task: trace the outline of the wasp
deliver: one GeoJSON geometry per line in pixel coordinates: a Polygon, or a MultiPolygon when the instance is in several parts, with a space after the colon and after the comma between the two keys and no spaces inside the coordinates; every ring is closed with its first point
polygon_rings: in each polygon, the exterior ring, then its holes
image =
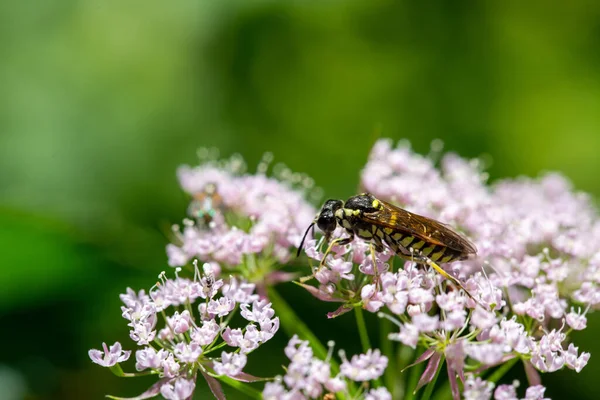
{"type": "Polygon", "coordinates": [[[213,183],[207,183],[200,192],[194,194],[194,199],[190,204],[188,211],[190,216],[203,220],[207,226],[214,218],[217,212],[222,206],[222,199],[217,190],[217,185],[213,183]]]}
{"type": "Polygon", "coordinates": [[[462,289],[472,298],[473,297],[458,280],[440,267],[436,262],[445,263],[466,259],[477,252],[475,245],[447,225],[432,219],[412,213],[379,199],[368,193],[364,193],[350,198],[346,201],[332,199],[326,201],[318,215],[305,233],[298,251],[299,255],[309,230],[316,225],[325,234],[325,240],[331,243],[323,259],[334,245],[345,245],[353,241],[356,236],[371,243],[378,252],[383,252],[386,246],[396,254],[404,259],[431,266],[439,273],[462,289]],[[348,236],[331,241],[331,235],[338,225],[345,229],[348,236]]]}

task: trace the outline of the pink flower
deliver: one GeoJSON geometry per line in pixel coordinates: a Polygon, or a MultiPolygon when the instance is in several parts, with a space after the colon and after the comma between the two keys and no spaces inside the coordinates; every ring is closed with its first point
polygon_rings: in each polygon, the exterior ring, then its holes
{"type": "Polygon", "coordinates": [[[174,348],[173,353],[178,360],[185,363],[195,363],[203,352],[202,347],[198,343],[192,342],[188,344],[181,342],[176,344],[174,348]]]}
{"type": "Polygon", "coordinates": [[[465,386],[463,394],[465,400],[487,400],[491,399],[492,391],[494,387],[493,383],[485,381],[478,377],[475,378],[469,374],[465,382],[465,386]]]}
{"type": "Polygon", "coordinates": [[[153,347],[148,347],[136,351],[136,369],[139,371],[149,368],[158,369],[162,368],[162,363],[167,358],[168,352],[162,349],[157,352],[153,347]]]}
{"type": "Polygon", "coordinates": [[[235,376],[242,372],[243,367],[246,365],[247,359],[246,355],[242,353],[235,353],[221,352],[221,361],[214,361],[214,368],[215,372],[219,375],[235,376]]]}
{"type": "Polygon", "coordinates": [[[184,310],[181,314],[179,312],[175,311],[172,317],[168,318],[168,324],[173,330],[174,334],[179,334],[184,333],[188,331],[190,327],[190,314],[188,310],[184,310]]]}
{"type": "Polygon", "coordinates": [[[183,378],[178,378],[173,381],[168,382],[162,385],[160,389],[160,392],[165,399],[172,400],[185,400],[191,397],[193,393],[195,388],[195,384],[194,380],[187,379],[183,378]]]}
{"type": "Polygon", "coordinates": [[[128,360],[131,354],[131,351],[123,351],[120,342],[115,342],[109,349],[105,343],[102,344],[104,352],[94,349],[89,350],[88,354],[91,360],[95,363],[105,367],[111,367],[121,362],[128,360]]]}
{"type": "Polygon", "coordinates": [[[374,380],[380,377],[383,373],[388,363],[388,358],[380,354],[380,350],[373,350],[369,349],[367,353],[353,356],[350,361],[345,360],[340,367],[341,374],[349,379],[360,382],[374,380]]]}

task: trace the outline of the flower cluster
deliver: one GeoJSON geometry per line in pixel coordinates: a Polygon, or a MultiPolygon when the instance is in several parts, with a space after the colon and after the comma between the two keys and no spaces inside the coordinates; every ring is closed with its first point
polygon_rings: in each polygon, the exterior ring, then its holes
{"type": "MultiPolygon", "coordinates": [[[[439,170],[433,158],[417,155],[406,144],[394,148],[388,140],[377,142],[363,171],[361,187],[377,198],[400,206],[410,211],[444,222],[465,233],[477,246],[477,255],[469,259],[442,265],[449,273],[463,281],[469,295],[460,290],[448,290],[455,285],[428,267],[393,257],[389,248],[380,253],[364,241],[357,239],[345,246],[328,245],[322,238],[307,240],[306,254],[319,263],[313,268],[317,286],[303,285],[318,299],[345,303],[329,316],[337,316],[358,306],[392,320],[399,326],[399,331],[389,337],[413,348],[421,346],[427,349],[418,361],[430,360],[426,371],[436,371],[445,358],[454,397],[459,398],[458,377],[466,392],[465,370],[483,370],[520,358],[530,373],[532,386],[540,382],[536,371],[553,372],[566,366],[578,372],[587,364],[590,356],[568,341],[568,332],[586,328],[586,313],[600,304],[600,220],[588,196],[574,192],[563,177],[553,173],[538,179],[505,180],[490,186],[479,162],[465,160],[453,154],[443,156],[439,170]],[[399,269],[393,265],[396,260],[401,260],[399,269]]],[[[332,235],[331,240],[346,236],[339,227],[332,235]]],[[[433,380],[433,372],[423,376],[420,385],[433,380]]]]}
{"type": "Polygon", "coordinates": [[[230,273],[239,274],[256,283],[261,282],[273,283],[292,279],[293,275],[282,273],[271,273],[275,263],[286,263],[300,241],[302,234],[315,215],[315,209],[305,200],[305,196],[316,195],[313,180],[303,175],[292,172],[280,165],[275,167],[277,178],[265,175],[272,156],[268,153],[255,174],[244,173],[246,165],[238,155],[223,161],[207,160],[197,167],[184,166],[179,169],[178,174],[182,188],[193,197],[189,210],[190,218],[183,221],[183,228],[174,225],[175,243],[166,246],[170,266],[182,266],[196,258],[204,262],[212,262],[226,268],[230,273]]]}
{"type": "MultiPolygon", "coordinates": [[[[470,374],[467,377],[463,394],[465,400],[488,400],[492,398],[492,390],[493,392],[493,400],[519,400],[517,393],[517,389],[519,386],[519,382],[515,381],[511,384],[506,384],[500,385],[494,390],[495,384],[484,380],[478,377],[476,378],[470,374]]],[[[540,385],[536,385],[526,388],[525,397],[520,400],[551,400],[544,397],[545,391],[546,389],[540,385]]]]}
{"type": "Polygon", "coordinates": [[[263,393],[263,398],[275,400],[284,399],[310,399],[323,398],[325,393],[338,394],[344,394],[349,398],[371,400],[391,400],[391,395],[385,387],[374,388],[364,391],[370,381],[375,381],[383,375],[389,360],[377,350],[368,350],[365,354],[355,355],[349,361],[342,350],[340,354],[343,361],[339,368],[340,372],[336,375],[332,374],[331,357],[333,346],[330,346],[329,353],[325,361],[315,357],[308,341],[302,341],[294,334],[285,349],[286,356],[291,360],[286,369],[286,374],[274,382],[266,383],[263,393]],[[359,392],[350,394],[350,382],[364,383],[359,392]]]}
{"type": "MultiPolygon", "coordinates": [[[[522,400],[546,400],[539,372],[553,372],[565,367],[580,373],[591,357],[571,342],[570,332],[587,328],[587,313],[600,307],[600,219],[588,196],[573,191],[566,179],[554,173],[535,179],[508,179],[489,185],[480,162],[465,160],[451,153],[442,157],[437,141],[432,156],[417,155],[405,143],[394,148],[389,140],[381,140],[374,146],[359,185],[377,198],[450,225],[475,243],[478,251],[467,259],[435,265],[421,258],[405,260],[391,251],[358,238],[343,246],[338,243],[348,236],[342,227],[319,237],[308,235],[304,248],[314,273],[298,283],[320,300],[342,304],[328,315],[331,319],[354,309],[364,353],[349,359],[340,351],[341,365],[332,360],[333,344],[324,360],[314,356],[310,343],[293,336],[284,351],[290,361],[283,376],[265,385],[262,396],[267,399],[333,398],[336,394],[355,399],[386,400],[407,390],[418,390],[427,385],[425,397],[429,399],[444,363],[453,398],[517,400],[518,383],[497,384],[502,374],[521,361],[529,381],[522,400]],[[361,308],[397,325],[383,348],[391,362],[377,350],[371,350],[361,308]],[[398,383],[407,375],[397,371],[416,356],[414,364],[427,363],[420,378],[403,385],[398,383]],[[394,387],[381,387],[381,378],[387,368],[386,381],[395,381],[394,387]],[[398,342],[403,346],[397,358],[390,356],[398,342]],[[439,267],[457,279],[446,279],[439,267]],[[482,379],[483,374],[496,367],[495,372],[482,379]]],[[[200,374],[218,399],[225,398],[218,380],[253,382],[259,379],[243,372],[249,354],[271,338],[279,328],[279,319],[265,295],[266,286],[307,274],[303,271],[282,271],[316,213],[306,199],[315,193],[312,180],[276,165],[273,176],[266,175],[272,156],[266,155],[255,174],[246,174],[244,162],[236,156],[222,162],[207,158],[197,167],[182,167],[178,173],[182,188],[192,196],[187,219],[174,228],[174,242],[166,247],[170,265],[176,269],[175,278],[169,280],[164,272],[150,292],[129,290],[121,296],[123,317],[128,321],[131,339],[140,347],[135,351],[136,373],[124,373],[119,364],[128,360],[132,352],[123,350],[119,343],[88,352],[91,360],[122,376],[158,374],[159,380],[138,398],[149,398],[161,394],[168,399],[191,399],[200,374]],[[179,277],[180,270],[193,265],[194,279],[179,277]],[[241,327],[231,324],[237,311],[245,322],[241,327]],[[202,274],[196,260],[203,261],[202,274]]],[[[285,303],[271,296],[288,328],[305,330],[285,303]]]]}
{"type": "MultiPolygon", "coordinates": [[[[196,263],[194,280],[178,277],[169,280],[163,272],[160,276],[161,282],[151,289],[147,295],[143,289],[137,293],[131,289],[121,295],[123,316],[128,322],[131,338],[140,348],[135,353],[137,370],[159,375],[160,379],[147,393],[161,394],[168,399],[187,399],[193,393],[198,372],[208,380],[212,388],[219,383],[212,377],[224,375],[237,379],[241,376],[247,381],[249,376],[242,371],[247,361],[247,354],[259,347],[263,343],[271,339],[279,327],[279,319],[275,316],[271,304],[259,299],[254,285],[232,278],[227,282],[215,278],[211,264],[205,264],[201,274],[196,263]],[[235,328],[230,327],[230,321],[237,308],[247,322],[246,326],[235,328]],[[164,316],[164,327],[157,327],[160,316],[164,316]],[[216,352],[228,344],[233,350],[216,352]],[[191,307],[197,300],[199,304],[195,310],[191,307]]],[[[129,358],[130,352],[122,352],[121,344],[117,343],[108,350],[104,344],[104,354],[98,350],[90,350],[90,359],[104,367],[112,367],[129,358]]]]}

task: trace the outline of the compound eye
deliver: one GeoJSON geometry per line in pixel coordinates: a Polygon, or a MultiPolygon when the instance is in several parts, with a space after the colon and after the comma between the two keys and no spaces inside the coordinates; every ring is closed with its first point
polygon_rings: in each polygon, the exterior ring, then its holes
{"type": "Polygon", "coordinates": [[[326,232],[333,232],[335,229],[336,225],[336,221],[334,216],[332,215],[321,215],[318,219],[317,221],[317,225],[321,231],[326,232]]]}

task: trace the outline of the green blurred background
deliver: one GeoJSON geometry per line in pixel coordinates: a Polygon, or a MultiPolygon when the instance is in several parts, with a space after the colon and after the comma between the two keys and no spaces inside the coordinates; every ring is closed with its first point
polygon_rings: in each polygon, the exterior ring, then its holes
{"type": "MultiPolygon", "coordinates": [[[[149,288],[166,265],[164,228],[183,219],[187,200],[178,187],[174,171],[179,164],[196,162],[196,148],[216,145],[225,156],[239,151],[253,167],[266,150],[296,171],[311,174],[329,197],[346,197],[356,190],[359,172],[376,137],[408,138],[418,152],[427,152],[432,139],[442,138],[446,149],[486,160],[492,179],[557,169],[565,173],[578,189],[600,195],[600,145],[600,3],[595,1],[531,2],[444,1],[437,4],[402,1],[220,1],[133,2],[64,0],[52,2],[0,2],[0,235],[2,266],[0,272],[0,399],[68,399],[101,398],[103,394],[135,395],[153,380],[122,380],[89,361],[86,350],[117,339],[132,349],[117,297],[126,287],[149,288]]],[[[568,370],[542,377],[551,397],[598,398],[600,366],[600,315],[591,316],[588,329],[574,337],[581,350],[593,352],[590,364],[580,375],[568,370]]],[[[285,296],[325,339],[334,339],[351,353],[360,349],[351,316],[327,322],[323,314],[329,309],[290,287],[285,296]]],[[[286,340],[282,332],[262,353],[273,365],[250,364],[251,371],[263,375],[278,373],[283,360],[276,352],[286,340]]],[[[201,386],[197,398],[207,393],[201,386]]]]}

